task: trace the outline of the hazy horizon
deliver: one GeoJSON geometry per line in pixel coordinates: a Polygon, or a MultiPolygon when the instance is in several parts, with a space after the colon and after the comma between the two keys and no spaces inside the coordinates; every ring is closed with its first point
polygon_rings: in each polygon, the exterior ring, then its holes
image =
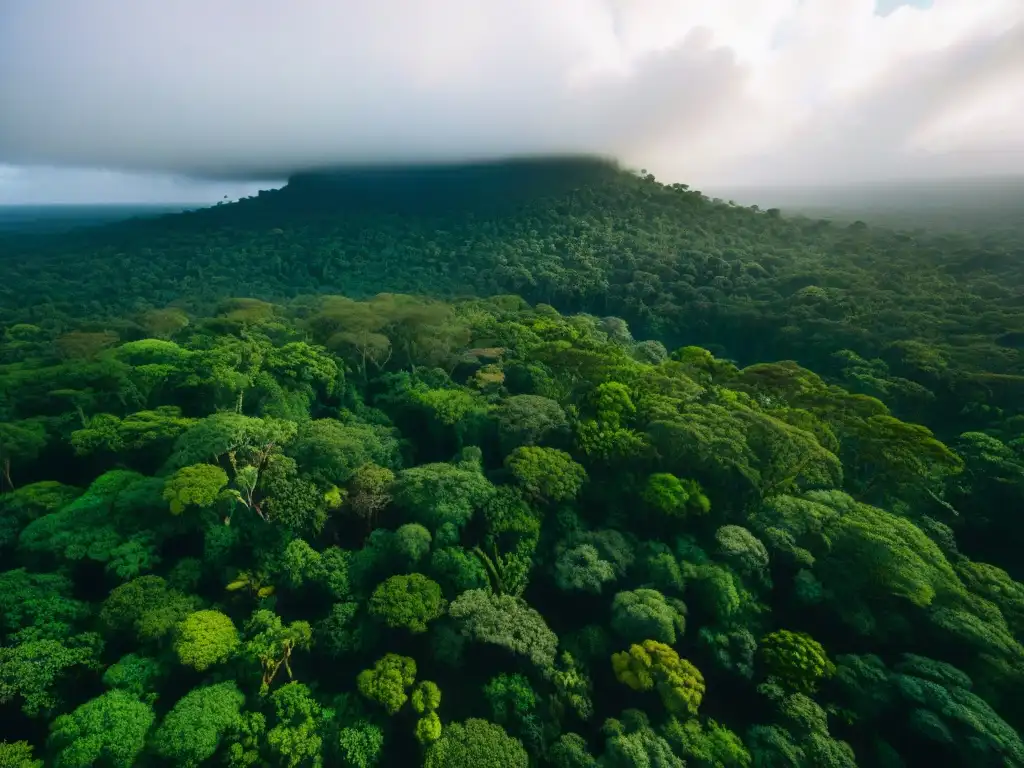
{"type": "Polygon", "coordinates": [[[229,200],[274,186],[296,169],[348,162],[468,161],[541,154],[599,154],[697,188],[779,185],[796,186],[1024,173],[1024,103],[1009,96],[1024,91],[1024,4],[1017,0],[724,0],[714,3],[614,0],[519,0],[356,3],[352,0],[182,2],[154,7],[103,0],[81,5],[51,0],[0,2],[0,202],[166,202],[177,199],[229,200]]]}

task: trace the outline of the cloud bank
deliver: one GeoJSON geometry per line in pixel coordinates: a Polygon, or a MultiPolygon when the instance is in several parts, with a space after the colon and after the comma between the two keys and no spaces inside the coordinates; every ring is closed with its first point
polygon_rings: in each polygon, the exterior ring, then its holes
{"type": "Polygon", "coordinates": [[[523,155],[586,153],[609,155],[675,180],[704,185],[837,183],[892,178],[1024,172],[1024,4],[1019,0],[936,0],[925,8],[873,0],[462,0],[177,0],[171,3],[127,3],[120,0],[0,0],[0,163],[24,168],[0,177],[0,192],[14,180],[32,186],[32,166],[98,168],[124,173],[163,173],[215,179],[275,179],[304,168],[346,163],[468,160],[523,155]]]}

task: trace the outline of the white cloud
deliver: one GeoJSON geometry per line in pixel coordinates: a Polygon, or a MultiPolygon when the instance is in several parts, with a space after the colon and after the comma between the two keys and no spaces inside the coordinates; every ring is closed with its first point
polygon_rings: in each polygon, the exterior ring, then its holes
{"type": "Polygon", "coordinates": [[[1024,3],[1019,0],[937,0],[928,8],[902,6],[882,17],[873,0],[378,0],[179,0],[165,4],[58,0],[0,1],[0,163],[106,167],[129,171],[261,175],[330,162],[474,158],[529,153],[580,152],[611,154],[667,177],[702,185],[863,180],[871,178],[1024,171],[1024,3]]]}

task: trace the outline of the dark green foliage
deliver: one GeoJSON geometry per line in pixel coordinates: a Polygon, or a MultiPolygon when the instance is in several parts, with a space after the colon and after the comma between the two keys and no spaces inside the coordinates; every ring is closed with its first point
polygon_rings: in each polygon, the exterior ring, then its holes
{"type": "Polygon", "coordinates": [[[542,616],[521,599],[506,595],[493,595],[481,590],[469,590],[458,597],[449,608],[450,615],[460,622],[464,633],[478,642],[498,645],[515,654],[524,656],[546,675],[554,665],[558,637],[549,629],[542,616]]]}
{"type": "Polygon", "coordinates": [[[767,673],[795,691],[811,693],[815,690],[820,680],[831,677],[835,671],[835,666],[828,658],[822,646],[807,634],[783,630],[779,630],[763,637],[760,642],[760,652],[767,673]]]}
{"type": "Polygon", "coordinates": [[[520,741],[509,736],[501,727],[480,719],[472,718],[462,723],[452,723],[444,728],[440,739],[430,746],[426,753],[424,768],[527,768],[529,763],[527,754],[520,741]]]}
{"type": "Polygon", "coordinates": [[[620,719],[608,719],[603,726],[606,735],[605,750],[600,759],[600,765],[610,768],[640,768],[644,766],[657,766],[661,768],[684,768],[685,764],[681,758],[674,754],[669,743],[652,728],[646,715],[638,710],[628,710],[623,712],[620,719]]]}
{"type": "Polygon", "coordinates": [[[152,705],[157,697],[157,692],[169,672],[158,660],[134,654],[127,654],[105,670],[102,683],[111,688],[126,690],[152,705]]]}
{"type": "Polygon", "coordinates": [[[670,645],[675,644],[678,635],[682,635],[685,627],[685,616],[680,602],[673,606],[658,590],[645,589],[617,593],[613,599],[611,625],[623,640],[634,644],[648,638],[670,645]]]}
{"type": "Polygon", "coordinates": [[[0,311],[0,749],[0,765],[432,766],[578,768],[1024,765],[1019,698],[1024,672],[1021,506],[1024,502],[1023,319],[1007,273],[1005,244],[827,226],[709,202],[697,192],[613,173],[551,198],[473,222],[455,211],[429,218],[388,216],[283,193],[157,223],[72,236],[56,260],[41,242],[3,260],[7,292],[0,311]],[[80,264],[75,292],[59,290],[68,263],[80,264]],[[436,293],[491,296],[441,302],[436,293]],[[286,215],[269,199],[297,202],[286,215]]]}
{"type": "Polygon", "coordinates": [[[374,590],[369,602],[369,613],[391,628],[404,628],[414,633],[421,633],[427,631],[427,623],[443,615],[445,602],[442,596],[440,585],[421,574],[415,573],[407,576],[393,576],[382,583],[374,590]]]}

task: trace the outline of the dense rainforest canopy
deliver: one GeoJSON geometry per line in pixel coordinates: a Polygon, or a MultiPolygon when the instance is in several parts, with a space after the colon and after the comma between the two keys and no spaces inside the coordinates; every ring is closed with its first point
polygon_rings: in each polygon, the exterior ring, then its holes
{"type": "Polygon", "coordinates": [[[587,164],[549,178],[492,169],[471,179],[445,178],[447,194],[430,196],[421,179],[401,178],[407,197],[394,198],[395,176],[302,177],[285,190],[204,211],[51,237],[4,240],[0,345],[0,766],[426,766],[430,768],[786,768],[845,766],[1023,766],[1024,524],[1024,422],[1018,412],[1024,323],[1012,236],[902,234],[860,226],[844,228],[716,203],[682,187],[587,164]]]}

